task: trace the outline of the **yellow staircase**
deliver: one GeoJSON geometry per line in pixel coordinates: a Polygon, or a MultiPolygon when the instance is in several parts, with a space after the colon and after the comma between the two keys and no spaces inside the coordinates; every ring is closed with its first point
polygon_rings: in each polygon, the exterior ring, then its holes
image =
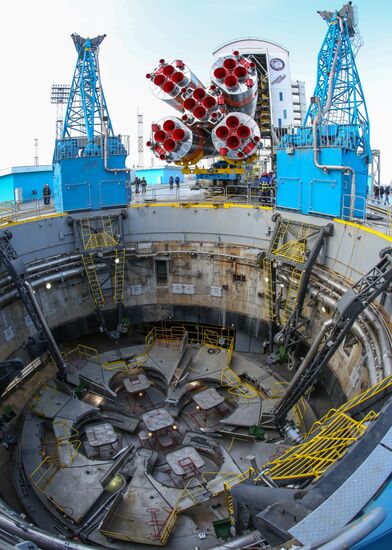
{"type": "Polygon", "coordinates": [[[98,248],[106,248],[116,246],[118,245],[118,238],[113,231],[112,220],[110,216],[101,217],[101,227],[99,231],[91,225],[92,220],[86,219],[80,221],[80,231],[83,244],[85,250],[92,250],[98,248]]]}
{"type": "Polygon", "coordinates": [[[291,273],[289,286],[285,303],[282,320],[282,324],[285,325],[288,321],[295,310],[298,302],[298,294],[302,278],[303,272],[294,267],[291,273]]]}
{"type": "Polygon", "coordinates": [[[114,282],[114,304],[123,303],[124,299],[125,275],[125,262],[126,254],[125,250],[116,250],[115,257],[114,282]]]}
{"type": "Polygon", "coordinates": [[[311,228],[305,224],[295,225],[285,220],[281,220],[279,226],[279,227],[271,247],[271,255],[276,256],[285,260],[292,261],[300,264],[304,264],[306,260],[306,248],[308,235],[311,228]],[[291,238],[289,238],[289,233],[291,234],[291,238]]]}
{"type": "Polygon", "coordinates": [[[96,307],[99,309],[103,308],[105,304],[105,301],[95,265],[93,256],[91,253],[82,257],[85,271],[91,294],[96,307]]]}

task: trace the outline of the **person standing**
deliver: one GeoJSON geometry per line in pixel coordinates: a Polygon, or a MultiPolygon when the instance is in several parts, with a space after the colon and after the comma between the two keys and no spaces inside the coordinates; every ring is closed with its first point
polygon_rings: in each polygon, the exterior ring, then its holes
{"type": "Polygon", "coordinates": [[[380,203],[379,202],[380,189],[378,184],[375,184],[373,188],[374,196],[374,202],[380,203]]]}
{"type": "Polygon", "coordinates": [[[141,181],[142,193],[143,194],[147,193],[146,192],[147,182],[144,176],[141,181]]]}
{"type": "Polygon", "coordinates": [[[389,201],[390,189],[390,184],[389,184],[385,186],[384,195],[385,196],[384,205],[390,205],[389,201]]]}
{"type": "Polygon", "coordinates": [[[385,189],[383,185],[381,185],[380,188],[380,195],[381,203],[383,203],[383,201],[385,189]]]}
{"type": "Polygon", "coordinates": [[[261,175],[260,180],[260,188],[261,196],[259,200],[264,205],[266,205],[268,201],[269,179],[269,177],[266,171],[261,175]]]}
{"type": "Polygon", "coordinates": [[[173,189],[174,181],[174,180],[173,176],[170,176],[169,179],[169,183],[170,189],[173,189]]]}
{"type": "Polygon", "coordinates": [[[45,184],[43,190],[44,205],[48,205],[50,204],[50,200],[51,190],[48,184],[45,184]]]}

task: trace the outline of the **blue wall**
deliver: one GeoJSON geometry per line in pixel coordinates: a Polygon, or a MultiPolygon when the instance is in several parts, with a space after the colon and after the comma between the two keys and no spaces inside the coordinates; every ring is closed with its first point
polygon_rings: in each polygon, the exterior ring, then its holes
{"type": "MultiPolygon", "coordinates": [[[[315,166],[312,148],[295,148],[293,153],[289,154],[284,150],[277,150],[277,198],[276,203],[278,207],[289,209],[306,214],[319,214],[347,218],[350,212],[351,174],[340,170],[329,170],[325,172],[315,166]]],[[[352,151],[334,147],[320,149],[319,160],[320,164],[331,165],[340,165],[350,166],[356,171],[356,187],[355,196],[360,197],[355,200],[355,215],[360,218],[364,217],[367,180],[367,166],[364,160],[360,158],[352,151]]]]}
{"type": "Polygon", "coordinates": [[[40,198],[42,198],[42,194],[43,186],[48,183],[53,193],[53,174],[52,170],[35,171],[32,166],[33,171],[27,171],[17,172],[18,168],[14,169],[12,169],[10,174],[2,175],[0,173],[0,201],[15,200],[15,189],[20,187],[23,189],[22,196],[24,201],[40,198]],[[34,189],[38,194],[33,194],[34,189]]]}
{"type": "MultiPolygon", "coordinates": [[[[125,172],[112,173],[105,170],[102,156],[82,157],[63,159],[55,164],[54,181],[53,189],[55,194],[56,211],[71,211],[97,209],[108,207],[126,206],[130,201],[129,174],[125,172]]],[[[108,161],[109,167],[122,169],[125,165],[125,155],[110,156],[108,161]]]]}
{"type": "Polygon", "coordinates": [[[14,200],[14,183],[13,178],[15,177],[11,174],[9,174],[0,177],[0,200],[1,202],[6,201],[10,201],[14,200]]]}
{"type": "Polygon", "coordinates": [[[161,166],[163,167],[151,168],[144,168],[136,169],[135,176],[141,178],[145,177],[147,184],[155,185],[161,183],[168,184],[170,176],[174,177],[179,176],[181,184],[184,180],[184,177],[182,173],[182,168],[174,166],[161,166]]]}

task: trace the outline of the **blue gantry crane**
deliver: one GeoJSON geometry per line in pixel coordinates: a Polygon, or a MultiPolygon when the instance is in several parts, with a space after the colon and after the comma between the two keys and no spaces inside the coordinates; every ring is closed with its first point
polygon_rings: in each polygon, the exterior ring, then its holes
{"type": "Polygon", "coordinates": [[[70,91],[61,139],[56,140],[54,155],[54,190],[56,210],[67,212],[125,206],[129,201],[129,170],[125,165],[128,147],[128,136],[115,135],[113,129],[101,83],[98,55],[100,45],[106,35],[101,35],[94,38],[83,38],[77,34],[71,34],[77,53],[77,60],[70,91]]]}
{"type": "Polygon", "coordinates": [[[277,206],[293,210],[303,213],[320,214],[349,219],[355,217],[363,219],[365,212],[368,166],[371,161],[371,151],[369,133],[369,120],[364,96],[355,60],[355,53],[360,42],[354,7],[350,1],[338,11],[322,11],[318,12],[329,26],[318,56],[317,79],[315,90],[302,127],[283,136],[277,150],[277,206]]]}

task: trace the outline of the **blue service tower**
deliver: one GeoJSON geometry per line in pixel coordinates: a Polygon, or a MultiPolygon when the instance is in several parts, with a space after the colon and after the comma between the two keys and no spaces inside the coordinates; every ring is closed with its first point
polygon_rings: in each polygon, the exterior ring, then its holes
{"type": "Polygon", "coordinates": [[[328,25],[328,29],[318,56],[318,67],[316,87],[302,127],[283,136],[278,147],[277,156],[277,206],[306,214],[321,214],[347,219],[364,217],[365,211],[368,176],[368,166],[371,161],[371,151],[369,137],[369,120],[363,92],[356,64],[354,51],[360,46],[360,40],[353,6],[350,2],[337,11],[324,11],[318,12],[328,25]]]}
{"type": "Polygon", "coordinates": [[[68,212],[125,206],[129,201],[130,188],[129,183],[129,170],[124,166],[127,154],[126,137],[114,134],[101,83],[98,59],[99,47],[106,35],[86,39],[74,33],[72,37],[78,55],[68,101],[61,139],[56,140],[54,155],[54,190],[56,210],[68,212]]]}

